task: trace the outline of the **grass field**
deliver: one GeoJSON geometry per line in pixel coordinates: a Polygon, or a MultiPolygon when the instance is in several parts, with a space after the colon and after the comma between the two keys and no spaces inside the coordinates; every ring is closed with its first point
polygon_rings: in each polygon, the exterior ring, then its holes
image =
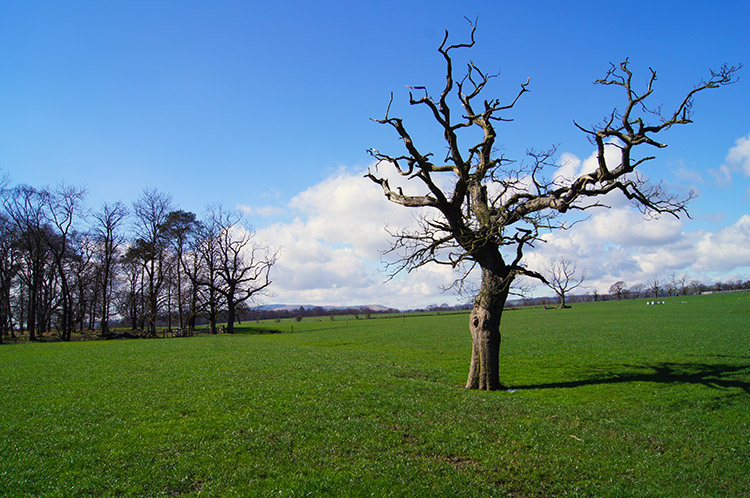
{"type": "Polygon", "coordinates": [[[0,348],[0,497],[160,496],[513,496],[681,497],[750,496],[750,294],[667,298],[667,305],[645,306],[645,300],[583,304],[561,311],[526,309],[509,311],[504,314],[501,377],[510,389],[492,393],[463,390],[471,350],[466,315],[454,315],[246,324],[242,334],[186,338],[12,345],[0,348]],[[276,327],[287,333],[259,335],[251,331],[276,327]]]}

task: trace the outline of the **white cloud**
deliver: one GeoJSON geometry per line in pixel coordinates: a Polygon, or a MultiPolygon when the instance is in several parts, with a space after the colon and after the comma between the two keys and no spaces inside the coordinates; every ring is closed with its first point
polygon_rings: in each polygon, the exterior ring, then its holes
{"type": "Polygon", "coordinates": [[[352,172],[341,168],[335,175],[297,195],[290,202],[290,207],[301,213],[305,218],[305,230],[310,237],[333,244],[349,244],[357,256],[366,259],[378,259],[380,253],[387,248],[385,225],[390,224],[398,226],[411,223],[412,215],[409,210],[389,203],[384,197],[381,189],[371,181],[365,178],[362,171],[352,172]]]}
{"type": "Polygon", "coordinates": [[[380,187],[364,177],[364,171],[353,171],[342,168],[324,181],[305,190],[290,200],[289,208],[300,215],[290,222],[273,224],[258,230],[257,237],[273,246],[282,248],[282,255],[273,270],[275,300],[295,304],[379,304],[401,308],[414,307],[451,300],[439,290],[453,282],[455,276],[449,268],[435,266],[420,269],[386,282],[388,277],[380,262],[381,253],[389,247],[389,237],[385,229],[386,225],[399,228],[413,225],[415,210],[395,205],[386,200],[380,187]]]}
{"type": "Polygon", "coordinates": [[[583,228],[590,236],[600,241],[610,241],[617,244],[650,246],[655,245],[664,245],[679,239],[681,233],[682,221],[669,215],[663,216],[657,219],[648,220],[644,219],[642,214],[633,208],[619,208],[609,210],[604,210],[595,215],[583,228]]]}
{"type": "MultiPolygon", "coordinates": [[[[435,303],[460,301],[453,293],[444,293],[441,289],[450,285],[458,275],[450,267],[430,265],[387,281],[380,259],[382,251],[389,247],[389,238],[383,226],[395,228],[413,227],[416,211],[390,203],[384,197],[380,187],[364,177],[364,171],[341,168],[325,180],[296,195],[283,210],[297,217],[287,222],[278,222],[257,230],[257,237],[271,246],[282,248],[282,255],[272,272],[274,301],[290,304],[379,304],[401,308],[417,307],[435,303]]],[[[706,230],[691,229],[691,221],[667,216],[648,221],[617,191],[606,196],[604,201],[611,209],[598,208],[585,212],[591,217],[567,230],[546,234],[543,242],[528,250],[524,262],[531,269],[540,270],[552,260],[563,255],[577,262],[579,268],[587,274],[586,290],[605,292],[614,281],[623,280],[630,286],[655,276],[664,279],[672,272],[687,274],[693,279],[710,281],[719,274],[741,274],[750,268],[750,214],[741,215],[733,225],[706,230]]],[[[571,154],[560,155],[562,165],[556,172],[555,178],[575,177],[596,167],[596,153],[582,160],[571,154]]],[[[407,186],[419,189],[393,174],[390,178],[392,187],[404,186],[406,191],[419,195],[426,193],[406,190],[407,186]]],[[[737,141],[738,152],[726,156],[733,158],[744,153],[745,142],[737,141]]],[[[382,164],[378,173],[387,173],[389,169],[382,164]]],[[[548,294],[547,290],[540,288],[537,293],[548,294]]]]}
{"type": "Polygon", "coordinates": [[[719,166],[718,170],[709,170],[712,175],[718,184],[724,186],[730,186],[734,172],[740,172],[745,176],[750,177],[750,133],[745,137],[741,137],[735,141],[735,145],[729,149],[723,164],[719,166]]]}
{"type": "Polygon", "coordinates": [[[270,205],[255,207],[245,204],[241,204],[237,206],[237,209],[246,215],[251,216],[256,215],[265,218],[282,215],[285,211],[284,209],[277,206],[270,206],[270,205]]]}
{"type": "Polygon", "coordinates": [[[541,270],[554,259],[563,255],[570,259],[578,262],[579,270],[586,271],[588,289],[606,292],[610,285],[618,280],[624,280],[630,285],[644,282],[654,276],[665,278],[672,273],[686,273],[693,279],[709,281],[727,274],[747,273],[750,268],[750,214],[742,215],[734,224],[711,231],[700,230],[686,231],[684,222],[671,217],[645,221],[633,207],[597,211],[589,221],[576,225],[568,231],[551,233],[545,237],[546,243],[538,245],[534,251],[527,254],[525,261],[530,269],[541,270]]]}
{"type": "MultiPolygon", "coordinates": [[[[561,154],[559,160],[560,166],[555,172],[553,176],[554,183],[561,185],[568,185],[574,180],[582,175],[594,172],[598,167],[598,154],[595,150],[586,159],[582,160],[573,154],[565,152],[561,154]]],[[[597,197],[596,202],[611,207],[629,206],[631,204],[623,194],[616,190],[598,198],[597,197]]],[[[605,157],[609,165],[620,165],[620,160],[619,149],[613,146],[605,146],[605,157]]],[[[587,203],[583,200],[582,204],[587,203]]]]}
{"type": "Polygon", "coordinates": [[[750,215],[744,214],[737,222],[730,226],[722,228],[713,233],[704,233],[697,245],[697,256],[694,267],[700,271],[727,272],[743,266],[750,267],[750,215]]]}
{"type": "MultiPolygon", "coordinates": [[[[598,155],[595,151],[588,158],[583,161],[573,154],[565,152],[560,155],[559,161],[560,165],[553,177],[553,183],[560,185],[569,185],[572,181],[581,176],[595,171],[598,167],[598,155]]],[[[605,147],[605,157],[610,165],[619,160],[616,147],[605,147]]]]}
{"type": "Polygon", "coordinates": [[[730,149],[725,161],[731,165],[737,170],[743,172],[745,176],[750,176],[750,134],[746,137],[742,137],[736,140],[735,146],[730,149]]]}
{"type": "Polygon", "coordinates": [[[718,185],[722,186],[727,187],[731,185],[732,176],[732,172],[730,167],[725,164],[722,164],[718,170],[709,169],[709,171],[718,185]]]}

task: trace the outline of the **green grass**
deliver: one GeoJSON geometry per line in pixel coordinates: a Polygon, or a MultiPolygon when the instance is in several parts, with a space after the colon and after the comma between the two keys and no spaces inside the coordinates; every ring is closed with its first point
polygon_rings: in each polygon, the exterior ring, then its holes
{"type": "Polygon", "coordinates": [[[645,306],[645,300],[574,305],[570,310],[512,310],[504,314],[501,378],[512,390],[489,393],[463,390],[470,352],[467,314],[349,320],[309,319],[243,325],[242,334],[186,338],[13,345],[0,347],[0,496],[206,496],[612,496],[689,497],[750,495],[750,317],[737,309],[737,295],[673,297],[663,306],[645,306]],[[271,327],[288,333],[263,335],[250,333],[271,327]]]}

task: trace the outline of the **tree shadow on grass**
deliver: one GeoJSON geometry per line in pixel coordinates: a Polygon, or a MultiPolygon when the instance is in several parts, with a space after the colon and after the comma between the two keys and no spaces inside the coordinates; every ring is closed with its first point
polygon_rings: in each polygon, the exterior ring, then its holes
{"type": "Polygon", "coordinates": [[[612,367],[596,369],[592,377],[579,380],[515,386],[511,388],[520,390],[566,388],[572,388],[593,385],[645,382],[668,384],[686,384],[701,385],[720,390],[739,389],[750,395],[750,364],[713,364],[693,362],[682,363],[668,362],[637,365],[624,364],[612,367]],[[745,380],[736,377],[745,375],[745,380]]]}

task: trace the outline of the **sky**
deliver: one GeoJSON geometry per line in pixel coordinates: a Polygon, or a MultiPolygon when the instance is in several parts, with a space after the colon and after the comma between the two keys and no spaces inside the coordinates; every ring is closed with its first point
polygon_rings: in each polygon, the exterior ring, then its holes
{"type": "Polygon", "coordinates": [[[506,156],[522,160],[526,150],[557,147],[556,162],[567,172],[584,171],[594,158],[594,149],[573,121],[587,127],[600,122],[623,98],[612,88],[592,85],[613,64],[627,59],[642,88],[652,67],[658,74],[653,101],[671,110],[694,85],[723,63],[746,65],[737,84],[700,94],[694,104],[694,124],[672,128],[661,138],[668,144],[642,171],[677,194],[695,190],[688,217],[646,220],[622,198],[608,197],[609,209],[596,210],[570,230],[548,234],[526,257],[527,267],[540,270],[561,255],[573,260],[586,275],[585,292],[604,292],[619,279],[630,285],[681,274],[702,282],[750,279],[750,33],[750,3],[745,1],[626,2],[626,8],[594,1],[387,1],[335,2],[171,1],[55,2],[6,0],[0,3],[0,169],[15,185],[52,186],[62,183],[88,188],[87,203],[94,210],[106,202],[133,203],[147,188],[169,193],[179,208],[201,214],[209,203],[243,211],[258,240],[281,250],[269,303],[336,305],[380,304],[401,309],[468,300],[444,289],[457,277],[448,267],[428,267],[390,279],[382,264],[382,251],[389,246],[386,229],[414,225],[414,212],[387,202],[378,186],[362,177],[373,164],[369,147],[398,156],[402,146],[394,131],[371,120],[383,117],[393,91],[392,116],[400,116],[422,148],[442,153],[441,133],[421,108],[409,107],[407,85],[423,85],[439,93],[445,78],[443,61],[437,50],[446,29],[452,41],[465,41],[469,31],[466,18],[479,19],[475,47],[457,54],[457,69],[470,60],[488,73],[498,73],[485,94],[509,100],[529,77],[529,89],[498,129],[498,145],[506,156]]]}

